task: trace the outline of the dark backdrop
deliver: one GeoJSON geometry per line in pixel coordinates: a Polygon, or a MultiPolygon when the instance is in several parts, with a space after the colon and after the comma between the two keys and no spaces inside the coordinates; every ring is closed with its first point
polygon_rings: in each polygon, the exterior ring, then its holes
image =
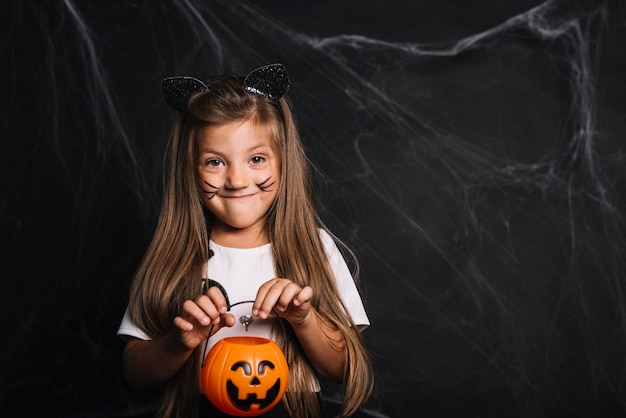
{"type": "Polygon", "coordinates": [[[17,1],[0,5],[1,136],[0,163],[1,280],[0,409],[2,417],[124,417],[151,411],[154,400],[131,393],[122,383],[120,363],[122,344],[114,335],[126,303],[128,284],[155,226],[160,197],[161,159],[173,114],[160,97],[160,79],[185,74],[201,77],[232,71],[243,73],[266,63],[283,62],[293,79],[290,93],[308,153],[326,182],[316,179],[326,205],[325,219],[359,256],[362,269],[360,285],[372,325],[364,334],[376,368],[376,391],[368,407],[372,415],[395,417],[604,417],[625,415],[626,362],[625,203],[625,7],[622,1],[441,0],[327,1],[17,1]]]}

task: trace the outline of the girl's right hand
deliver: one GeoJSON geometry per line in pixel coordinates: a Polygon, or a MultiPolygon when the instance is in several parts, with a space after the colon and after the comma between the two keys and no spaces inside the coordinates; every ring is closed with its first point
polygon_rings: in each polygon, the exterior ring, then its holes
{"type": "Polygon", "coordinates": [[[212,287],[204,294],[199,296],[193,300],[188,300],[183,303],[182,309],[180,315],[175,318],[173,322],[178,335],[178,339],[187,349],[194,349],[205,340],[215,333],[224,326],[233,327],[236,322],[234,316],[227,312],[227,303],[221,291],[216,287],[212,287]]]}

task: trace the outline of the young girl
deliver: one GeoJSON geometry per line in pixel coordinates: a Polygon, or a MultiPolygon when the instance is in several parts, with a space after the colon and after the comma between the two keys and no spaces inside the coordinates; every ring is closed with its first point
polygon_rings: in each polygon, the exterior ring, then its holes
{"type": "Polygon", "coordinates": [[[326,229],[315,210],[310,181],[309,168],[285,93],[290,85],[283,65],[275,64],[259,68],[246,77],[226,76],[206,84],[189,76],[163,80],[165,100],[180,112],[169,143],[163,204],[155,234],[131,286],[129,307],[117,333],[127,340],[124,352],[124,373],[129,385],[138,390],[163,389],[158,417],[194,417],[209,408],[213,417],[219,414],[202,394],[199,381],[202,358],[219,339],[229,335],[258,335],[276,340],[288,359],[290,380],[283,402],[269,412],[294,417],[321,416],[318,373],[344,384],[344,397],[341,416],[353,415],[365,402],[373,389],[373,372],[359,332],[369,323],[351,274],[336,244],[336,238],[326,229]],[[245,328],[238,322],[248,317],[245,328]],[[252,301],[247,306],[235,302],[252,301]]]}

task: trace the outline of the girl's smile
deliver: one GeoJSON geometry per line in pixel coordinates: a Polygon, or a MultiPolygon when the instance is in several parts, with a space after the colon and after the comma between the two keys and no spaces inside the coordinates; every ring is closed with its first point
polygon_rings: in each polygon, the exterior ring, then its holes
{"type": "Polygon", "coordinates": [[[279,158],[273,147],[273,140],[268,129],[264,126],[255,124],[250,121],[236,121],[224,125],[212,126],[204,129],[199,136],[198,178],[204,204],[218,221],[212,230],[212,239],[219,243],[231,236],[247,236],[257,244],[260,237],[267,241],[265,233],[265,217],[276,197],[278,191],[280,170],[279,158]]]}

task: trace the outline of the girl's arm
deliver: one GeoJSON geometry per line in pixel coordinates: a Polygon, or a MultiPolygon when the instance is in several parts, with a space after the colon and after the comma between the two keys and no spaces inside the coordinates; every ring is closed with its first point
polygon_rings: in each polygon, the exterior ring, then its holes
{"type": "Polygon", "coordinates": [[[126,343],[123,355],[124,378],[134,390],[143,391],[157,387],[165,383],[172,378],[187,360],[193,351],[180,343],[173,331],[158,338],[151,340],[142,340],[133,338],[126,343]]]}
{"type": "Polygon", "coordinates": [[[214,333],[224,326],[232,326],[236,323],[234,316],[228,313],[225,299],[218,287],[212,287],[204,294],[193,300],[188,300],[183,303],[181,314],[174,319],[172,330],[166,334],[151,340],[130,339],[126,344],[123,355],[124,376],[129,385],[137,390],[145,390],[157,387],[165,383],[173,377],[189,358],[196,347],[208,338],[210,332],[214,333]]]}
{"type": "Polygon", "coordinates": [[[251,313],[264,319],[275,309],[281,317],[285,318],[291,325],[305,353],[315,368],[324,375],[339,382],[343,379],[343,372],[346,360],[345,345],[341,333],[324,322],[310,303],[313,293],[312,288],[308,286],[301,288],[295,283],[287,279],[272,279],[260,287],[251,313]]]}
{"type": "Polygon", "coordinates": [[[325,376],[338,382],[343,381],[343,373],[346,361],[345,344],[341,333],[324,322],[315,309],[311,308],[310,313],[306,319],[297,324],[291,323],[293,329],[308,358],[316,369],[325,376]]]}

